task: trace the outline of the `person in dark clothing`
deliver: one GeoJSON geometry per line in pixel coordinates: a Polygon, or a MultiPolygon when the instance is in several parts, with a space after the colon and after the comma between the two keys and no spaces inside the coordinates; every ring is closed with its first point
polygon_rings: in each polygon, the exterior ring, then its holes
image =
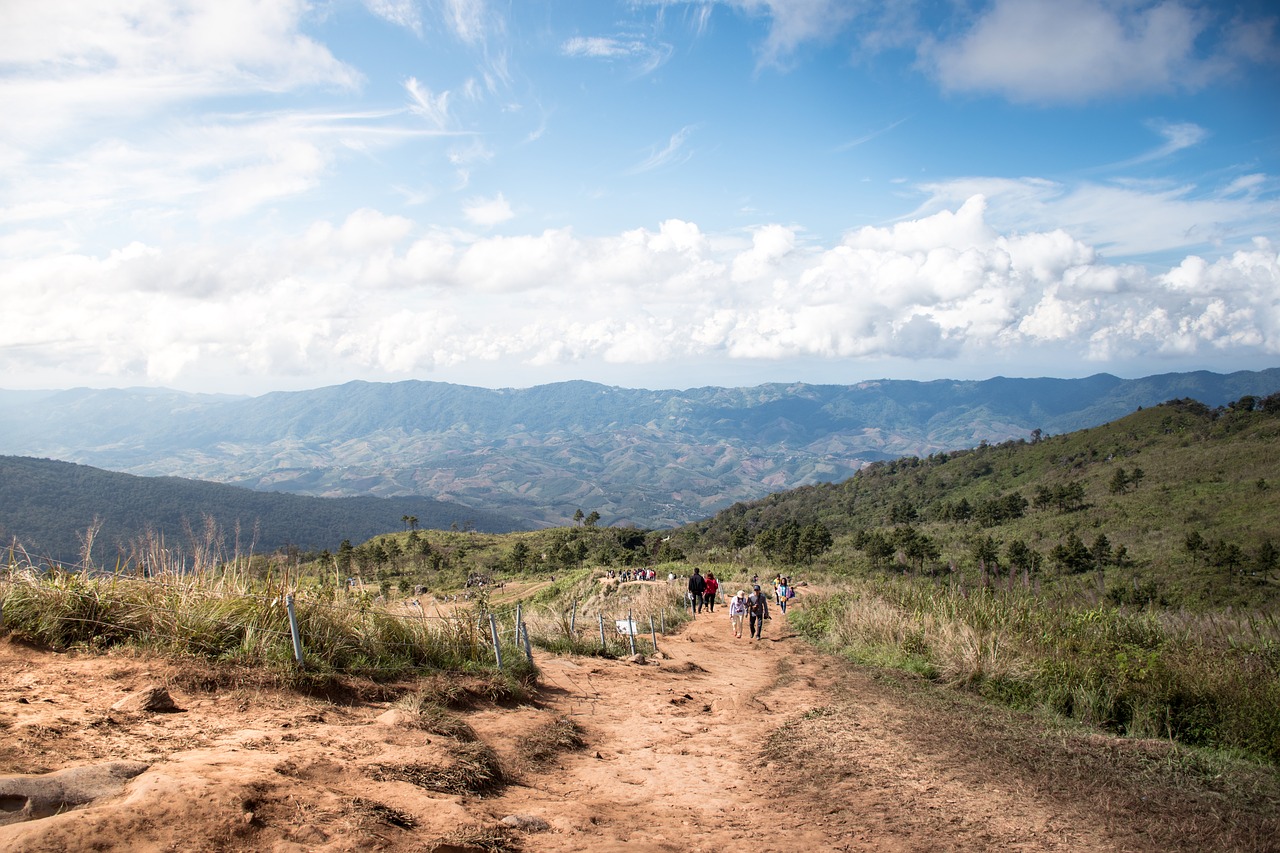
{"type": "Polygon", "coordinates": [[[755,640],[762,639],[763,621],[770,619],[768,607],[768,598],[761,590],[760,586],[756,584],[747,599],[747,611],[749,619],[749,630],[751,639],[755,640]]]}
{"type": "Polygon", "coordinates": [[[702,576],[699,569],[695,567],[693,573],[690,577],[688,583],[688,590],[692,598],[693,609],[695,614],[700,613],[703,605],[703,598],[706,588],[706,581],[702,576]]]}

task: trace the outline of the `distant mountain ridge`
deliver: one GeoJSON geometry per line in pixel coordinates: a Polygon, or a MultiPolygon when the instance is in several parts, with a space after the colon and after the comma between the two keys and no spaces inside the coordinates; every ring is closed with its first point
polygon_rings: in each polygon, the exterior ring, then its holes
{"type": "Polygon", "coordinates": [[[628,389],[577,380],[523,389],[488,389],[434,382],[358,383],[244,398],[143,389],[0,392],[0,453],[55,458],[133,474],[189,477],[269,490],[320,496],[422,496],[512,514],[538,524],[564,524],[576,509],[601,512],[602,523],[666,528],[709,516],[738,501],[810,483],[844,480],[869,461],[964,448],[1026,436],[1037,428],[1051,435],[1094,426],[1171,399],[1190,397],[1211,406],[1280,390],[1280,368],[1227,374],[1177,373],[1125,380],[1104,373],[1082,379],[882,380],[846,385],[770,384],[744,388],[628,389]]]}

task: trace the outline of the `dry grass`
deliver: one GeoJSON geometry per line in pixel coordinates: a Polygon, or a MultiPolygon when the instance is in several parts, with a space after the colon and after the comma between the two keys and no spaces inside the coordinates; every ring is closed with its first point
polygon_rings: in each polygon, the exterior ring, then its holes
{"type": "Polygon", "coordinates": [[[474,824],[459,828],[427,844],[423,849],[432,853],[498,853],[515,853],[521,849],[516,832],[502,825],[474,824]]]}
{"type": "Polygon", "coordinates": [[[519,762],[523,768],[537,769],[550,765],[561,753],[582,750],[585,746],[582,728],[566,717],[559,717],[519,738],[515,744],[519,762]]]}
{"type": "Polygon", "coordinates": [[[451,748],[451,762],[443,766],[420,764],[380,764],[369,766],[367,773],[376,781],[405,781],[424,789],[447,794],[487,794],[497,791],[506,784],[506,776],[493,750],[482,742],[459,743],[451,748]]]}

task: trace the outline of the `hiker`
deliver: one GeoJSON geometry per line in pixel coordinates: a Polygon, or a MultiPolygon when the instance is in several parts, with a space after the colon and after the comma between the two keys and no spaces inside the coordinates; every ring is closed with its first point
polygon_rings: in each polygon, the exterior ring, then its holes
{"type": "Polygon", "coordinates": [[[755,584],[751,595],[747,597],[746,602],[747,611],[749,618],[749,633],[752,640],[762,639],[763,622],[771,618],[768,611],[767,595],[761,591],[759,584],[755,584]]]}
{"type": "Polygon", "coordinates": [[[703,604],[703,598],[706,588],[706,581],[702,576],[699,569],[695,567],[688,581],[688,591],[690,595],[695,615],[701,612],[703,604]]]}
{"type": "Polygon", "coordinates": [[[706,576],[705,580],[704,603],[710,612],[714,612],[714,610],[719,584],[713,573],[709,571],[706,576]]]}
{"type": "Polygon", "coordinates": [[[745,591],[739,590],[730,601],[729,606],[729,615],[732,629],[736,638],[740,639],[742,636],[743,621],[747,611],[747,600],[745,591]]]}
{"type": "Polygon", "coordinates": [[[789,582],[789,578],[783,576],[777,590],[778,605],[782,613],[786,614],[789,599],[794,598],[794,591],[789,582]]]}

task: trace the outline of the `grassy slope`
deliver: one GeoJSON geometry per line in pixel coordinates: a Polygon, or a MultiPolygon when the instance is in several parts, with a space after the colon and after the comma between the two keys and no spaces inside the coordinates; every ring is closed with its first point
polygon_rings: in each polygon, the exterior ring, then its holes
{"type": "Polygon", "coordinates": [[[1095,585],[1095,578],[1059,571],[1049,557],[1053,548],[1074,533],[1089,546],[1103,533],[1114,549],[1124,548],[1129,556],[1121,565],[1106,567],[1108,588],[1141,586],[1172,605],[1269,607],[1280,600],[1280,581],[1274,569],[1258,568],[1256,557],[1266,541],[1280,546],[1280,415],[1259,411],[1212,411],[1196,403],[1180,402],[1144,409],[1107,425],[1034,442],[1011,442],[962,452],[876,464],[843,483],[803,488],[734,507],[705,522],[681,529],[678,539],[690,552],[712,554],[731,551],[731,531],[740,526],[751,536],[790,520],[804,525],[820,520],[835,536],[835,546],[818,561],[821,567],[843,574],[869,574],[870,562],[853,543],[857,531],[893,532],[892,508],[909,505],[918,516],[912,524],[939,544],[941,556],[924,567],[976,580],[978,567],[972,551],[974,542],[989,535],[1001,547],[1018,538],[1044,556],[1040,582],[1071,591],[1095,585]],[[973,520],[963,523],[943,520],[945,506],[965,500],[974,506],[1015,492],[1031,503],[1023,517],[986,527],[973,520]],[[1219,541],[1238,546],[1243,561],[1234,569],[1212,566],[1210,551],[1193,555],[1185,549],[1186,536],[1195,531],[1210,545],[1219,541]],[[1083,506],[1068,512],[1033,506],[1037,490],[1072,484],[1084,487],[1083,506]],[[1119,468],[1129,475],[1141,468],[1142,480],[1119,494],[1110,487],[1119,468]]]}

